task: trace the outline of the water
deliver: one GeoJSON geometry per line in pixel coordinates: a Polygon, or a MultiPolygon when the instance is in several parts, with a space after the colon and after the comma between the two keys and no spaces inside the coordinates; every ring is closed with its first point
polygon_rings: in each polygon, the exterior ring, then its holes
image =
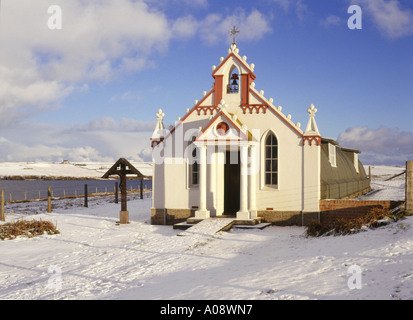
{"type": "MultiPolygon", "coordinates": [[[[88,194],[93,193],[114,192],[116,183],[117,181],[119,186],[119,180],[0,180],[0,190],[4,190],[6,201],[13,200],[20,200],[31,199],[46,198],[48,194],[48,188],[50,185],[54,197],[58,197],[78,195],[84,194],[85,186],[87,183],[88,194]]],[[[140,180],[127,180],[127,188],[129,191],[131,187],[135,190],[140,188],[140,180]]],[[[143,180],[143,185],[144,189],[152,189],[152,180],[143,180]]]]}

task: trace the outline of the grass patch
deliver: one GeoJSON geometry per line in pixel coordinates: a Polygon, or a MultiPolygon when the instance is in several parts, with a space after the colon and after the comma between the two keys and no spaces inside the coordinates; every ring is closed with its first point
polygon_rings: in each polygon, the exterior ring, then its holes
{"type": "Polygon", "coordinates": [[[341,235],[346,235],[356,233],[369,228],[372,229],[385,225],[393,221],[397,221],[398,220],[406,215],[404,211],[400,211],[397,213],[393,213],[388,209],[373,207],[367,214],[355,219],[337,219],[334,223],[328,224],[323,224],[317,221],[312,221],[307,227],[306,234],[309,236],[315,237],[332,235],[336,236],[341,235]]]}
{"type": "Polygon", "coordinates": [[[30,238],[40,235],[42,235],[45,233],[49,235],[59,234],[60,233],[56,225],[49,221],[37,220],[25,221],[27,220],[19,220],[12,223],[7,223],[0,225],[0,240],[10,239],[14,239],[19,236],[24,236],[30,238]]]}

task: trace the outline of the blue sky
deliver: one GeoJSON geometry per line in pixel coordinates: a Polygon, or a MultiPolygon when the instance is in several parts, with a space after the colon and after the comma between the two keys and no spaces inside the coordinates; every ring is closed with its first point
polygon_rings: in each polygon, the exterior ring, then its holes
{"type": "Polygon", "coordinates": [[[249,63],[255,63],[256,88],[264,91],[267,98],[273,97],[275,105],[281,105],[285,114],[291,114],[293,121],[306,124],[308,117],[306,110],[311,103],[318,109],[316,119],[321,135],[337,140],[345,147],[361,149],[361,160],[366,164],[390,164],[403,165],[405,161],[413,159],[413,92],[413,3],[408,0],[316,0],[265,0],[261,1],[165,0],[131,1],[75,0],[69,2],[60,0],[1,0],[0,29],[0,161],[114,161],[121,156],[137,160],[150,160],[149,138],[155,125],[155,114],[160,107],[165,113],[165,123],[172,123],[208,91],[213,80],[211,66],[219,64],[219,57],[226,56],[231,40],[229,28],[236,25],[240,31],[236,41],[242,55],[247,55],[249,63]],[[346,12],[351,4],[359,5],[362,10],[362,30],[349,30],[347,22],[352,15],[346,12]],[[62,30],[50,30],[47,24],[51,16],[47,10],[53,4],[62,8],[62,30]]]}

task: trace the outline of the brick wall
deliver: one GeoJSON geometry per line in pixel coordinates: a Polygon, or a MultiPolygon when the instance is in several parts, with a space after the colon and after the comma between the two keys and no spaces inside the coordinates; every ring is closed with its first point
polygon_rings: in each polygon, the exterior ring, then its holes
{"type": "Polygon", "coordinates": [[[283,211],[263,210],[259,210],[257,213],[258,217],[262,217],[265,222],[269,222],[274,225],[281,226],[293,226],[291,225],[305,226],[309,224],[312,220],[318,220],[318,212],[306,212],[304,213],[300,211],[283,211]]]}
{"type": "Polygon", "coordinates": [[[331,223],[338,219],[350,219],[357,218],[368,213],[371,209],[377,207],[379,208],[392,209],[402,202],[397,201],[381,200],[371,200],[367,201],[361,200],[351,200],[347,199],[345,200],[320,200],[320,223],[331,223]]]}
{"type": "Polygon", "coordinates": [[[159,209],[151,208],[151,224],[158,225],[164,225],[166,221],[166,225],[172,225],[176,223],[182,222],[189,218],[189,217],[194,216],[194,210],[188,209],[166,209],[164,212],[164,209],[159,209]]]}

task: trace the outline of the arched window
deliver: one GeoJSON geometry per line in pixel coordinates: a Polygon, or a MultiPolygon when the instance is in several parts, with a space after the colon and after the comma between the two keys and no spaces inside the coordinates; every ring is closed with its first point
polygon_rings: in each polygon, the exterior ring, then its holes
{"type": "Polygon", "coordinates": [[[189,165],[190,181],[190,185],[198,185],[199,177],[199,153],[194,143],[193,143],[197,137],[193,137],[192,139],[191,146],[191,150],[189,154],[189,165]]]}
{"type": "Polygon", "coordinates": [[[265,185],[278,185],[278,144],[277,139],[273,133],[269,133],[265,140],[265,185]]]}
{"type": "Polygon", "coordinates": [[[237,69],[234,64],[230,70],[228,79],[227,92],[229,94],[234,93],[238,93],[239,91],[239,78],[238,69],[237,69]]]}

